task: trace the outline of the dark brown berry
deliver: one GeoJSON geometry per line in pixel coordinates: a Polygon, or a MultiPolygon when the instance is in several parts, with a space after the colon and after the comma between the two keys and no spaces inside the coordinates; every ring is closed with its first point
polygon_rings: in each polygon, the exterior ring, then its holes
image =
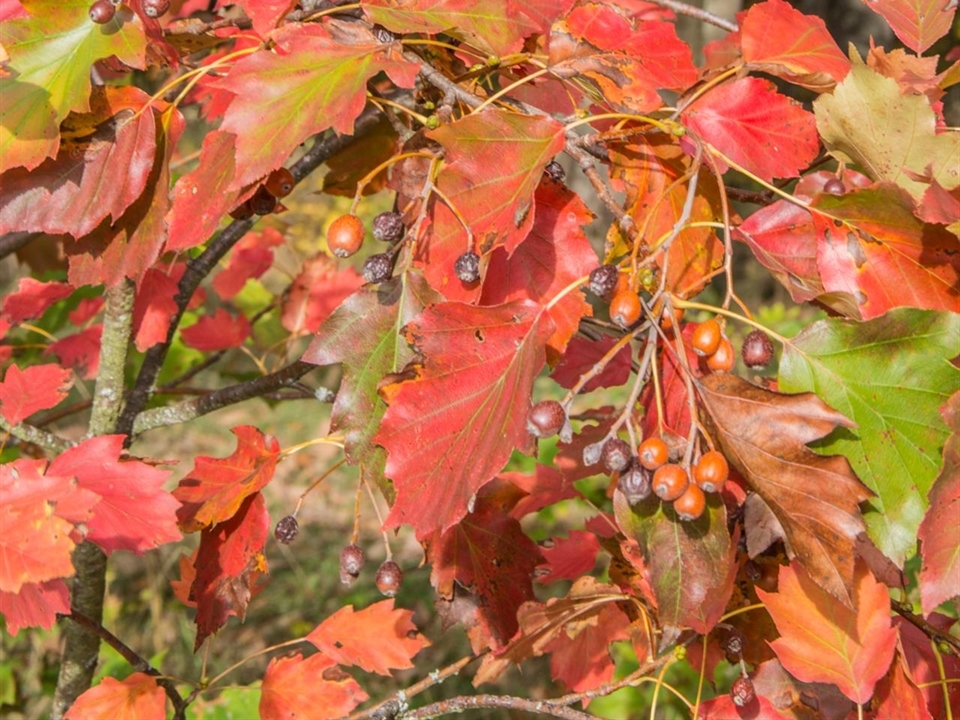
{"type": "Polygon", "coordinates": [[[248,200],[240,204],[230,212],[230,216],[235,220],[246,220],[252,218],[254,214],[254,212],[249,199],[248,200]]]}
{"type": "Polygon", "coordinates": [[[773,358],[774,348],[772,341],[767,334],[760,330],[753,330],[745,338],[741,348],[741,355],[745,365],[750,368],[758,370],[767,367],[773,358]]]}
{"type": "Polygon", "coordinates": [[[340,578],[342,583],[349,585],[355,580],[363,568],[366,562],[366,557],[363,549],[355,544],[351,544],[343,548],[340,557],[340,578]]]}
{"type": "Polygon", "coordinates": [[[170,0],[143,0],[142,5],[143,11],[146,16],[152,18],[158,18],[165,14],[170,8],[170,0]]]}
{"type": "Polygon", "coordinates": [[[731,628],[721,637],[721,646],[725,653],[738,659],[742,655],[745,639],[745,637],[742,632],[735,628],[731,628]]]}
{"type": "Polygon", "coordinates": [[[621,473],[617,486],[631,506],[636,505],[645,500],[652,494],[652,473],[641,465],[634,457],[625,471],[621,473]]]}
{"type": "Polygon", "coordinates": [[[455,262],[454,269],[455,273],[460,280],[466,284],[470,284],[478,281],[480,277],[479,264],[479,256],[472,251],[468,251],[457,258],[455,262]]]}
{"type": "Polygon", "coordinates": [[[380,25],[374,25],[373,29],[373,33],[378,42],[385,44],[394,42],[397,38],[396,34],[380,25]]]}
{"type": "Polygon", "coordinates": [[[110,22],[114,17],[116,9],[111,0],[97,0],[90,6],[89,15],[91,21],[97,24],[104,24],[110,22]]]}
{"type": "Polygon", "coordinates": [[[296,538],[299,532],[299,527],[298,522],[293,515],[289,515],[280,519],[276,525],[274,535],[277,541],[283,544],[289,544],[296,538]]]}
{"type": "Polygon", "coordinates": [[[731,688],[730,694],[733,702],[737,707],[744,707],[754,702],[756,698],[754,686],[749,677],[745,676],[741,676],[735,680],[731,688]]]}
{"type": "Polygon", "coordinates": [[[546,438],[555,435],[561,431],[567,419],[566,413],[562,405],[554,400],[546,400],[536,403],[527,413],[527,429],[530,434],[538,438],[546,438]]]}
{"type": "Polygon", "coordinates": [[[365,234],[365,229],[360,218],[355,215],[348,214],[339,217],[332,222],[327,232],[327,242],[330,250],[336,257],[345,258],[356,253],[362,245],[365,234]]]}
{"type": "Polygon", "coordinates": [[[394,597],[399,590],[403,577],[403,572],[397,563],[392,560],[387,560],[382,563],[377,572],[375,581],[378,589],[381,593],[387,597],[394,597]]]}
{"type": "Polygon", "coordinates": [[[390,278],[393,270],[393,257],[388,253],[380,253],[369,256],[364,263],[362,270],[363,278],[369,283],[380,283],[390,278]]]}
{"type": "Polygon", "coordinates": [[[394,212],[384,212],[377,215],[374,219],[372,225],[372,231],[375,239],[382,242],[395,242],[403,237],[405,230],[401,214],[394,212]]]}
{"type": "Polygon", "coordinates": [[[261,185],[250,199],[250,205],[254,213],[261,216],[268,215],[274,212],[277,206],[277,199],[261,185]]]}
{"type": "Polygon", "coordinates": [[[561,164],[555,161],[551,161],[545,167],[544,171],[553,181],[560,183],[564,182],[565,178],[565,171],[561,164]]]}
{"type": "Polygon", "coordinates": [[[823,192],[834,195],[843,195],[846,191],[844,182],[840,178],[833,177],[826,181],[823,187],[823,192]]]}
{"type": "Polygon", "coordinates": [[[613,265],[601,265],[590,272],[589,281],[589,288],[592,293],[603,299],[608,299],[612,297],[617,287],[619,276],[619,271],[617,267],[613,265]]]}
{"type": "Polygon", "coordinates": [[[608,473],[620,472],[626,469],[629,465],[633,458],[630,445],[622,439],[614,437],[607,440],[602,448],[601,459],[604,467],[608,473]]]}
{"type": "Polygon", "coordinates": [[[295,186],[295,180],[293,175],[290,170],[284,167],[280,167],[270,173],[264,183],[265,190],[278,199],[285,197],[291,193],[295,186]]]}

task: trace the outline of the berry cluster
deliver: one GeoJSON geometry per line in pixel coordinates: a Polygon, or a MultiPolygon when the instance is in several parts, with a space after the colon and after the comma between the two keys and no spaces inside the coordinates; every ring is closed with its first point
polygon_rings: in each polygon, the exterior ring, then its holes
{"type": "Polygon", "coordinates": [[[733,369],[735,362],[735,354],[732,344],[724,333],[722,328],[717,320],[711,319],[698,325],[693,334],[691,341],[695,353],[702,358],[707,368],[713,372],[728,372],[733,369]]]}
{"type": "Polygon", "coordinates": [[[664,502],[672,502],[674,510],[681,521],[692,521],[701,516],[706,508],[706,493],[717,492],[721,489],[728,476],[729,470],[725,457],[717,451],[710,451],[702,455],[690,472],[681,465],[669,462],[670,458],[669,448],[662,438],[653,436],[643,440],[638,449],[638,463],[648,471],[653,471],[651,487],[653,492],[664,502]]]}
{"type": "Polygon", "coordinates": [[[295,185],[295,180],[290,170],[281,167],[271,172],[250,198],[237,206],[230,214],[234,220],[245,220],[250,218],[254,215],[262,216],[283,210],[283,206],[279,203],[279,199],[285,197],[291,193],[295,185]]]}

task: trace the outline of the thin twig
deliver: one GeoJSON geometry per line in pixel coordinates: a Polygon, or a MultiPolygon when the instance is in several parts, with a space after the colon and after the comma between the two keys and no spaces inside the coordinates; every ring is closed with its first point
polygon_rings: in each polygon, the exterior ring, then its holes
{"type": "Polygon", "coordinates": [[[403,720],[421,720],[451,714],[458,714],[471,709],[503,709],[521,711],[568,720],[595,720],[596,716],[564,706],[556,705],[549,701],[533,700],[518,697],[483,694],[474,696],[462,696],[440,701],[402,714],[403,720]]]}
{"type": "Polygon", "coordinates": [[[729,32],[736,32],[739,28],[736,23],[716,15],[702,8],[693,6],[678,0],[650,0],[655,4],[673,11],[678,14],[686,15],[716,26],[729,32]]]}

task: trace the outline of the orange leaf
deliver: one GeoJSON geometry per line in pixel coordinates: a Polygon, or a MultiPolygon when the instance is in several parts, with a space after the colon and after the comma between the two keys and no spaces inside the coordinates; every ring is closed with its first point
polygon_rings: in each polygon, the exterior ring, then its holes
{"type": "Polygon", "coordinates": [[[887,588],[875,580],[863,563],[856,565],[851,609],[839,603],[813,581],[796,562],[780,568],[778,592],[771,594],[757,588],[758,596],[767,608],[782,636],[770,644],[784,666],[792,675],[805,682],[821,682],[834,684],[854,702],[865,703],[871,698],[877,681],[885,675],[893,657],[897,634],[890,621],[890,602],[887,588]]]}
{"type": "Polygon", "coordinates": [[[100,684],[84,692],[74,703],[65,716],[66,720],[162,720],[166,718],[164,690],[158,686],[154,677],[137,671],[122,681],[106,676],[100,684]]]}
{"type": "Polygon", "coordinates": [[[352,677],[343,672],[335,662],[320,652],[305,659],[298,653],[292,656],[275,658],[270,662],[264,677],[259,708],[261,720],[331,720],[347,714],[368,697],[352,677]]]}
{"type": "Polygon", "coordinates": [[[394,599],[388,599],[356,612],[352,605],[341,608],[325,620],[307,635],[306,639],[334,661],[346,665],[356,665],[368,672],[389,675],[391,670],[412,668],[411,658],[431,643],[418,633],[412,621],[413,611],[394,609],[394,599]]]}

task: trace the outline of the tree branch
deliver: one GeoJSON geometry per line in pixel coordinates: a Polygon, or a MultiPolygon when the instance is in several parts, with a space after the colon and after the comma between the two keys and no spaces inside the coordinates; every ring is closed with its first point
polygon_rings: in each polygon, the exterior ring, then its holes
{"type": "Polygon", "coordinates": [[[0,429],[21,441],[34,444],[56,454],[60,454],[75,445],[75,443],[31,425],[24,423],[11,425],[0,415],[0,429]]]}
{"type": "MultiPolygon", "coordinates": [[[[202,281],[224,256],[250,229],[255,222],[251,220],[235,220],[222,230],[200,255],[188,263],[187,268],[180,280],[175,300],[177,307],[169,326],[166,339],[153,347],[147,352],[132,391],[118,422],[117,431],[128,435],[128,442],[132,441],[134,425],[137,417],[143,410],[152,392],[157,377],[164,363],[173,338],[188,304],[202,281]]],[[[289,169],[298,183],[331,157],[370,131],[378,123],[379,111],[376,107],[368,107],[355,122],[354,134],[350,136],[335,135],[317,140],[309,151],[289,169]]]]}
{"type": "Polygon", "coordinates": [[[35,238],[40,236],[40,233],[28,232],[10,232],[0,236],[0,260],[15,252],[26,245],[35,238]]]}
{"type": "Polygon", "coordinates": [[[549,701],[539,700],[530,700],[518,697],[484,694],[473,696],[462,696],[440,701],[402,713],[403,720],[420,720],[450,714],[457,714],[469,709],[504,709],[522,711],[568,720],[595,720],[596,716],[567,707],[555,705],[549,701]]]}
{"type": "Polygon", "coordinates": [[[650,0],[655,4],[673,11],[678,14],[686,15],[716,26],[729,32],[736,32],[739,28],[736,23],[713,14],[703,8],[692,6],[678,0],[650,0]]]}
{"type": "Polygon", "coordinates": [[[299,360],[276,372],[218,390],[201,397],[179,403],[142,412],[136,419],[133,429],[134,435],[156,428],[186,422],[221,408],[289,386],[316,366],[299,360]]]}
{"type": "Polygon", "coordinates": [[[88,432],[89,437],[116,432],[124,390],[124,374],[131,336],[135,286],[132,280],[125,278],[116,286],[105,291],[105,308],[98,376],[95,386],[88,432]]]}

